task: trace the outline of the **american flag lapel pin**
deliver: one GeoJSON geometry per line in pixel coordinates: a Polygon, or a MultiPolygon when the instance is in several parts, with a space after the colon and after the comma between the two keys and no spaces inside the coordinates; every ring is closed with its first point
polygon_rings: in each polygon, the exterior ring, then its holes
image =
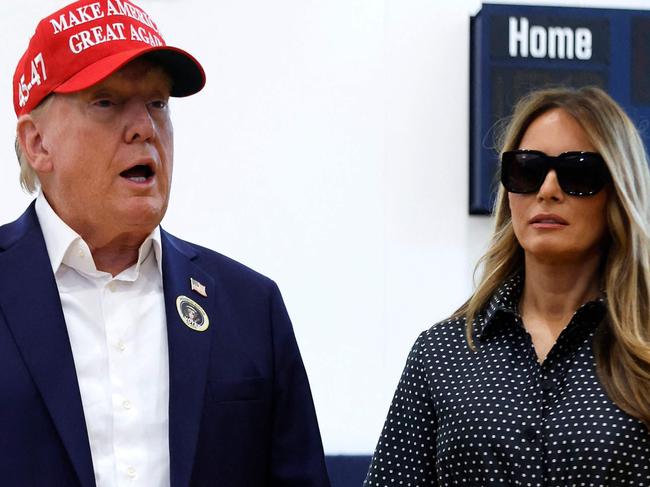
{"type": "Polygon", "coordinates": [[[199,294],[204,297],[207,297],[207,293],[205,285],[202,284],[198,281],[193,278],[190,278],[191,288],[191,289],[199,294]]]}

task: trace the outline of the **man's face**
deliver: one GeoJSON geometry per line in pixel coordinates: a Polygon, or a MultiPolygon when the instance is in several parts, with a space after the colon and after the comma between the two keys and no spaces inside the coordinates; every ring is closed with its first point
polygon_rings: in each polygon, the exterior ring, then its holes
{"type": "Polygon", "coordinates": [[[96,235],[103,243],[125,235],[146,235],[156,227],[164,216],[168,204],[173,164],[173,132],[168,105],[171,82],[169,77],[160,67],[145,60],[135,60],[103,81],[85,90],[71,94],[57,94],[49,101],[37,118],[43,147],[52,166],[48,171],[39,174],[44,194],[59,216],[85,239],[92,239],[96,235]]]}

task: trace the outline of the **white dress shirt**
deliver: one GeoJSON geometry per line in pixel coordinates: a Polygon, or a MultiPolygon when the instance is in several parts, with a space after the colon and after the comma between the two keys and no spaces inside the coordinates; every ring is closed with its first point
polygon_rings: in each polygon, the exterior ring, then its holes
{"type": "Polygon", "coordinates": [[[141,245],[137,263],[113,278],[110,273],[97,270],[88,246],[53,210],[41,192],[36,200],[36,209],[59,292],[72,350],[88,434],[97,487],[145,486],[149,487],[170,486],[168,429],[169,377],[168,349],[162,277],[160,231],[158,226],[141,245]]]}

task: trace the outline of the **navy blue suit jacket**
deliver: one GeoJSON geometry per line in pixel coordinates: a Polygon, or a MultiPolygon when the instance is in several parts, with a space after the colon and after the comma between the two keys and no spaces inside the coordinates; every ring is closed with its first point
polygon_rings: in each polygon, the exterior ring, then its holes
{"type": "MultiPolygon", "coordinates": [[[[307,378],[284,304],[274,282],[220,254],[178,239],[162,231],[163,278],[168,334],[170,386],[169,421],[171,487],[202,486],[229,487],[286,486],[329,486],[318,427],[307,378]],[[174,302],[179,295],[189,296],[203,307],[210,319],[210,327],[202,333],[192,330],[181,321],[174,302]],[[207,298],[190,289],[190,277],[207,286],[207,298]]],[[[0,483],[3,487],[94,486],[94,473],[75,367],[57,288],[33,203],[18,220],[0,228],[0,483]]],[[[137,483],[146,487],[146,478],[137,483]]]]}

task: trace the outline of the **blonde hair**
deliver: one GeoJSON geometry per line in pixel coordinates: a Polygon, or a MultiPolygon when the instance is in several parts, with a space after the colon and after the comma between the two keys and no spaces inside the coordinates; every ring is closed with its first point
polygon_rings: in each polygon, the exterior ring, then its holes
{"type": "MultiPolygon", "coordinates": [[[[594,348],[599,378],[609,397],[625,412],[642,421],[650,430],[650,173],[643,143],[635,126],[619,105],[600,88],[587,87],[579,89],[556,88],[533,92],[518,102],[499,146],[501,152],[517,149],[527,128],[539,116],[552,108],[561,108],[576,119],[606,163],[612,177],[612,191],[606,208],[609,240],[605,258],[601,284],[607,295],[608,312],[594,339],[594,348]]],[[[471,348],[475,349],[473,338],[473,322],[502,282],[523,268],[523,251],[514,234],[507,194],[504,188],[500,187],[495,206],[495,227],[488,250],[480,260],[476,268],[482,267],[482,274],[474,294],[454,315],[466,317],[466,337],[471,348]]]]}
{"type": "Polygon", "coordinates": [[[20,184],[24,191],[31,194],[37,191],[40,186],[40,182],[38,176],[24,156],[17,136],[15,142],[15,151],[20,167],[20,174],[19,176],[20,184]]]}
{"type": "MultiPolygon", "coordinates": [[[[25,155],[23,149],[20,144],[19,137],[16,135],[15,142],[15,151],[20,167],[20,174],[19,176],[20,184],[24,191],[31,194],[37,191],[40,186],[40,181],[37,174],[32,167],[25,155]]],[[[51,93],[42,100],[37,107],[33,108],[29,115],[33,117],[39,117],[47,106],[49,105],[55,94],[51,93]]]]}

